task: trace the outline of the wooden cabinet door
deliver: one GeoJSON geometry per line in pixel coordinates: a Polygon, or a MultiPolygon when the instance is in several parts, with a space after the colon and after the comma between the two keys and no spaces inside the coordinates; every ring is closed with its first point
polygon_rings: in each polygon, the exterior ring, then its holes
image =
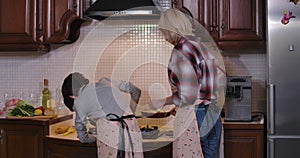
{"type": "Polygon", "coordinates": [[[82,0],[0,0],[0,51],[31,51],[36,50],[45,52],[49,51],[49,45],[53,43],[70,43],[75,41],[78,39],[80,32],[80,26],[84,21],[82,18],[82,0]]]}
{"type": "Polygon", "coordinates": [[[34,48],[32,47],[37,47],[39,38],[40,23],[39,19],[40,15],[40,11],[38,5],[38,0],[1,0],[0,3],[0,51],[7,50],[13,50],[17,49],[24,50],[29,50],[34,48]],[[22,46],[17,44],[22,43],[22,46]]]}
{"type": "Polygon", "coordinates": [[[219,8],[217,8],[219,13],[217,20],[218,22],[218,34],[219,32],[218,41],[219,45],[222,46],[227,43],[231,46],[236,46],[238,49],[238,44],[247,44],[255,43],[251,46],[262,46],[264,40],[263,35],[263,0],[220,0],[219,8]],[[230,45],[229,41],[234,45],[230,45]],[[258,43],[261,41],[262,43],[258,43]]]}
{"type": "Polygon", "coordinates": [[[174,7],[180,10],[189,15],[193,18],[193,22],[194,32],[196,36],[200,36],[203,32],[202,27],[208,31],[208,35],[209,33],[213,39],[217,39],[213,36],[218,36],[218,33],[217,33],[215,28],[217,27],[217,21],[213,20],[217,18],[216,10],[212,9],[217,6],[216,1],[212,0],[173,0],[173,7],[174,7]]]}
{"type": "Polygon", "coordinates": [[[66,140],[62,139],[48,138],[46,136],[44,143],[45,150],[44,157],[47,158],[97,158],[97,150],[96,143],[90,144],[80,143],[79,141],[73,140],[66,140]]]}
{"type": "MultiPolygon", "coordinates": [[[[45,0],[44,7],[44,17],[43,15],[44,21],[44,42],[49,43],[65,43],[72,42],[78,38],[79,36],[79,32],[72,32],[73,34],[69,35],[73,28],[73,25],[80,25],[83,21],[78,19],[80,15],[81,10],[80,6],[81,6],[80,0],[45,0]],[[69,39],[69,36],[73,36],[71,37],[75,39],[69,39]],[[73,21],[77,19],[80,21],[73,21]]],[[[79,31],[79,27],[74,27],[75,28],[79,31]]]]}
{"type": "Polygon", "coordinates": [[[261,0],[173,0],[173,6],[189,14],[203,26],[204,26],[211,36],[216,42],[220,48],[225,49],[257,48],[264,48],[265,44],[264,37],[264,25],[263,21],[264,11],[263,7],[265,2],[261,0]]]}
{"type": "MultiPolygon", "coordinates": [[[[150,142],[153,143],[149,146],[152,146],[153,149],[151,150],[148,149],[150,148],[144,149],[144,157],[147,158],[171,158],[173,157],[172,150],[173,145],[172,143],[166,144],[167,143],[162,143],[150,142]],[[154,147],[156,148],[153,148],[154,147]]],[[[145,148],[145,143],[143,145],[145,148]]]]}
{"type": "Polygon", "coordinates": [[[204,1],[202,0],[173,0],[173,3],[176,8],[188,14],[194,18],[195,19],[199,21],[203,21],[202,17],[200,17],[201,12],[200,7],[204,7],[200,4],[204,1]]]}
{"type": "Polygon", "coordinates": [[[43,156],[43,130],[42,126],[26,125],[18,125],[0,124],[1,135],[2,137],[0,141],[0,158],[42,158],[43,156]]]}
{"type": "Polygon", "coordinates": [[[225,158],[262,158],[264,157],[263,152],[264,154],[264,145],[263,141],[264,139],[263,134],[263,130],[249,130],[251,129],[243,130],[238,130],[240,129],[232,130],[226,130],[225,128],[224,137],[224,150],[225,158]]]}

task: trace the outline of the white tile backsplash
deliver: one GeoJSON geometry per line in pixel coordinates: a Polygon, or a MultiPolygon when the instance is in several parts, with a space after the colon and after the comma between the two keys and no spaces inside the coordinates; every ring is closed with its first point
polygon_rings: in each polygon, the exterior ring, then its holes
{"type": "Polygon", "coordinates": [[[223,52],[223,57],[226,68],[227,75],[232,76],[252,76],[252,112],[265,112],[267,104],[266,99],[266,64],[266,52],[265,54],[263,50],[244,50],[239,52],[233,51],[229,51],[223,52]]]}
{"type": "MultiPolygon", "coordinates": [[[[171,51],[172,46],[165,42],[161,35],[156,28],[156,20],[133,21],[127,20],[112,20],[103,22],[95,22],[83,24],[80,37],[75,43],[64,45],[53,45],[50,52],[45,54],[40,54],[37,52],[9,52],[0,54],[0,74],[1,78],[0,83],[0,88],[1,92],[8,91],[24,91],[27,95],[31,90],[40,91],[40,85],[44,78],[49,79],[49,88],[54,93],[56,88],[60,86],[65,76],[74,71],[79,71],[85,74],[91,81],[96,80],[103,76],[112,77],[112,78],[129,80],[138,86],[142,89],[142,96],[140,104],[146,104],[150,97],[163,97],[170,94],[170,89],[168,84],[166,67],[171,51]]],[[[266,54],[252,50],[244,52],[223,52],[224,60],[228,75],[251,75],[253,80],[253,106],[254,111],[265,111],[266,104],[265,83],[266,77],[265,62],[266,54]]],[[[1,97],[4,95],[0,93],[1,97]]]]}

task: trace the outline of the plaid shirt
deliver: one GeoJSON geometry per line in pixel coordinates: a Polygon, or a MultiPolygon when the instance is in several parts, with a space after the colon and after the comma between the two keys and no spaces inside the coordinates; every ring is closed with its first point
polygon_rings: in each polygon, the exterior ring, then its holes
{"type": "Polygon", "coordinates": [[[173,95],[172,94],[173,103],[178,106],[189,105],[195,104],[195,101],[199,100],[205,105],[209,104],[212,99],[216,99],[217,81],[216,83],[217,73],[217,64],[214,57],[208,50],[201,42],[199,38],[193,37],[188,37],[184,36],[178,42],[173,49],[170,59],[169,63],[168,68],[169,81],[172,89],[173,95]]]}

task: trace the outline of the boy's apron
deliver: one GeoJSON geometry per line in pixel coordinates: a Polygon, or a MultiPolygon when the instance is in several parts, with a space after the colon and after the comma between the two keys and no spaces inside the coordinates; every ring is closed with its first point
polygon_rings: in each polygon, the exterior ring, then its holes
{"type": "Polygon", "coordinates": [[[125,154],[125,158],[133,158],[133,154],[135,158],[143,158],[142,139],[142,137],[139,126],[138,126],[136,118],[124,118],[123,121],[123,125],[120,123],[119,118],[113,116],[111,120],[105,119],[107,118],[102,118],[97,121],[97,139],[98,157],[101,158],[116,158],[121,156],[119,155],[125,154]],[[125,150],[119,150],[122,143],[122,140],[124,140],[125,146],[125,150]],[[119,129],[123,126],[124,126],[123,130],[119,129]],[[123,133],[120,134],[120,131],[121,131],[125,132],[123,133]],[[130,136],[129,137],[128,132],[129,129],[129,131],[130,136]],[[129,126],[127,130],[126,126],[129,126]],[[125,151],[121,154],[122,151],[125,151]],[[126,125],[124,123],[125,121],[126,125]],[[130,139],[131,136],[131,142],[130,139]],[[133,147],[133,152],[132,150],[133,147]]]}

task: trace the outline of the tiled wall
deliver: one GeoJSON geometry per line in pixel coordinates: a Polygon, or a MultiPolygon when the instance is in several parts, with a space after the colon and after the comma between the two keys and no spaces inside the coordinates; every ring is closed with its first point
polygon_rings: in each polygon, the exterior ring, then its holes
{"type": "Polygon", "coordinates": [[[266,99],[266,64],[266,53],[261,50],[245,50],[241,51],[229,51],[223,52],[223,57],[226,68],[227,75],[232,76],[251,76],[252,78],[252,112],[265,112],[267,104],[266,99]]]}
{"type": "MultiPolygon", "coordinates": [[[[81,30],[81,36],[75,43],[67,45],[54,45],[51,52],[44,54],[40,54],[36,52],[13,52],[1,53],[0,58],[0,74],[1,78],[0,82],[1,98],[6,91],[17,93],[21,91],[27,96],[30,91],[40,92],[42,80],[48,77],[50,89],[55,94],[55,89],[60,87],[65,76],[71,72],[75,71],[79,71],[83,73],[92,81],[98,80],[101,77],[105,76],[117,79],[129,80],[142,89],[142,97],[140,101],[140,105],[145,105],[150,98],[161,98],[170,94],[170,89],[168,84],[166,68],[172,47],[170,44],[166,43],[159,32],[156,27],[157,20],[113,20],[102,22],[85,23],[81,30]]],[[[253,102],[253,111],[265,111],[266,104],[265,83],[265,64],[265,54],[254,50],[239,52],[222,52],[228,75],[252,75],[253,84],[253,102]]]]}

